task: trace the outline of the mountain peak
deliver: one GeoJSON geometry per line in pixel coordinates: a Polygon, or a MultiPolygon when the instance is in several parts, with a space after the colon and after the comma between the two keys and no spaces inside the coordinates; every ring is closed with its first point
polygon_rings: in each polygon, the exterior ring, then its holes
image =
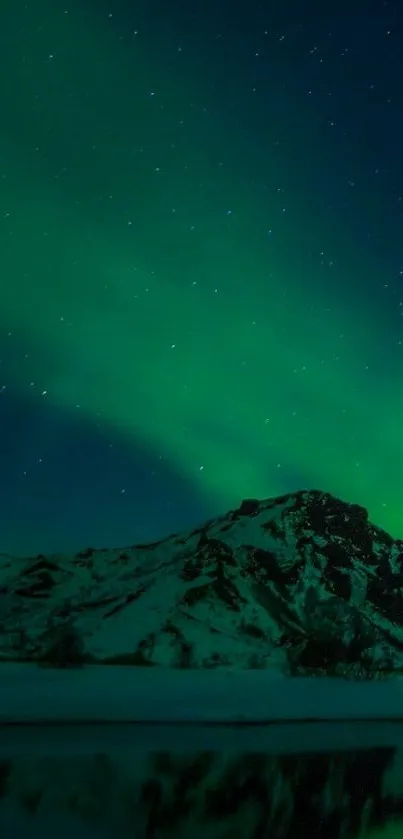
{"type": "Polygon", "coordinates": [[[33,661],[44,666],[69,667],[92,662],[188,668],[273,668],[286,675],[338,675],[350,678],[377,678],[402,669],[403,655],[403,544],[369,522],[367,510],[319,490],[304,490],[265,500],[245,498],[237,508],[183,534],[174,534],[156,542],[115,549],[84,548],[75,555],[39,556],[21,559],[0,555],[1,606],[3,631],[0,637],[0,661],[33,661]]]}

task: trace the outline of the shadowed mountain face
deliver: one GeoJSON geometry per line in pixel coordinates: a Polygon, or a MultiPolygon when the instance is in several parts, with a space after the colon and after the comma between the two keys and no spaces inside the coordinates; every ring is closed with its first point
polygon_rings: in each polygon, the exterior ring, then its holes
{"type": "Polygon", "coordinates": [[[324,492],[311,489],[261,501],[249,498],[240,507],[187,533],[173,535],[155,543],[110,550],[86,548],[73,557],[60,555],[18,559],[5,555],[0,556],[1,614],[0,656],[3,661],[36,661],[59,667],[94,662],[197,668],[215,667],[252,668],[274,668],[287,675],[339,675],[351,678],[379,678],[403,668],[403,543],[371,524],[364,508],[341,501],[324,492]]]}

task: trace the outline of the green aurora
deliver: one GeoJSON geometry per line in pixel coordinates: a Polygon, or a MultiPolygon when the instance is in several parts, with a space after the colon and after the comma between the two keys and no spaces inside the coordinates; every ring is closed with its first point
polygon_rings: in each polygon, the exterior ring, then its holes
{"type": "Polygon", "coordinates": [[[321,137],[314,103],[284,101],[293,116],[293,140],[283,145],[268,128],[254,153],[253,130],[243,123],[237,131],[233,109],[223,114],[211,86],[211,69],[204,73],[178,35],[177,53],[164,54],[162,34],[122,36],[125,27],[104,13],[89,19],[72,3],[66,14],[59,5],[42,2],[46,23],[38,27],[35,20],[9,20],[9,33],[19,30],[18,50],[9,41],[0,146],[2,210],[0,308],[3,329],[28,339],[39,350],[34,363],[28,355],[15,372],[16,386],[24,390],[31,377],[52,403],[96,417],[128,438],[134,437],[161,454],[222,510],[246,496],[265,497],[303,486],[322,488],[368,507],[372,519],[396,536],[402,535],[400,466],[403,460],[402,333],[398,299],[389,298],[381,264],[355,233],[353,203],[346,212],[329,204],[321,177],[321,137]],[[320,158],[314,177],[303,166],[302,144],[310,145],[309,159],[320,158]]]}

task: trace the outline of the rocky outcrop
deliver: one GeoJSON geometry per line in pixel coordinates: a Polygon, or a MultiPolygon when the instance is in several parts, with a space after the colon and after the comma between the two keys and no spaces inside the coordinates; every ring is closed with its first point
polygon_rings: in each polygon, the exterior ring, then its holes
{"type": "Polygon", "coordinates": [[[0,661],[30,661],[62,667],[91,662],[194,668],[218,667],[253,668],[275,668],[288,675],[340,675],[353,678],[378,678],[403,669],[403,544],[369,522],[365,508],[343,502],[323,492],[312,489],[262,501],[249,498],[240,507],[189,532],[175,535],[154,543],[113,550],[86,548],[74,556],[40,556],[24,559],[0,556],[0,661]]]}

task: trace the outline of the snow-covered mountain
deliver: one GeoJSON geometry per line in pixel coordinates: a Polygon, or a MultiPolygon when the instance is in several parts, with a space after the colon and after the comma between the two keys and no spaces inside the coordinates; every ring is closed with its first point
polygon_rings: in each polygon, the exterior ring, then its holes
{"type": "Polygon", "coordinates": [[[403,669],[403,544],[369,522],[365,508],[343,502],[326,493],[312,489],[262,501],[247,499],[238,508],[187,533],[175,534],[153,544],[101,550],[88,547],[73,556],[39,556],[23,559],[0,555],[0,661],[37,661],[59,667],[89,662],[196,668],[274,668],[288,675],[327,674],[369,679],[403,669]]]}

